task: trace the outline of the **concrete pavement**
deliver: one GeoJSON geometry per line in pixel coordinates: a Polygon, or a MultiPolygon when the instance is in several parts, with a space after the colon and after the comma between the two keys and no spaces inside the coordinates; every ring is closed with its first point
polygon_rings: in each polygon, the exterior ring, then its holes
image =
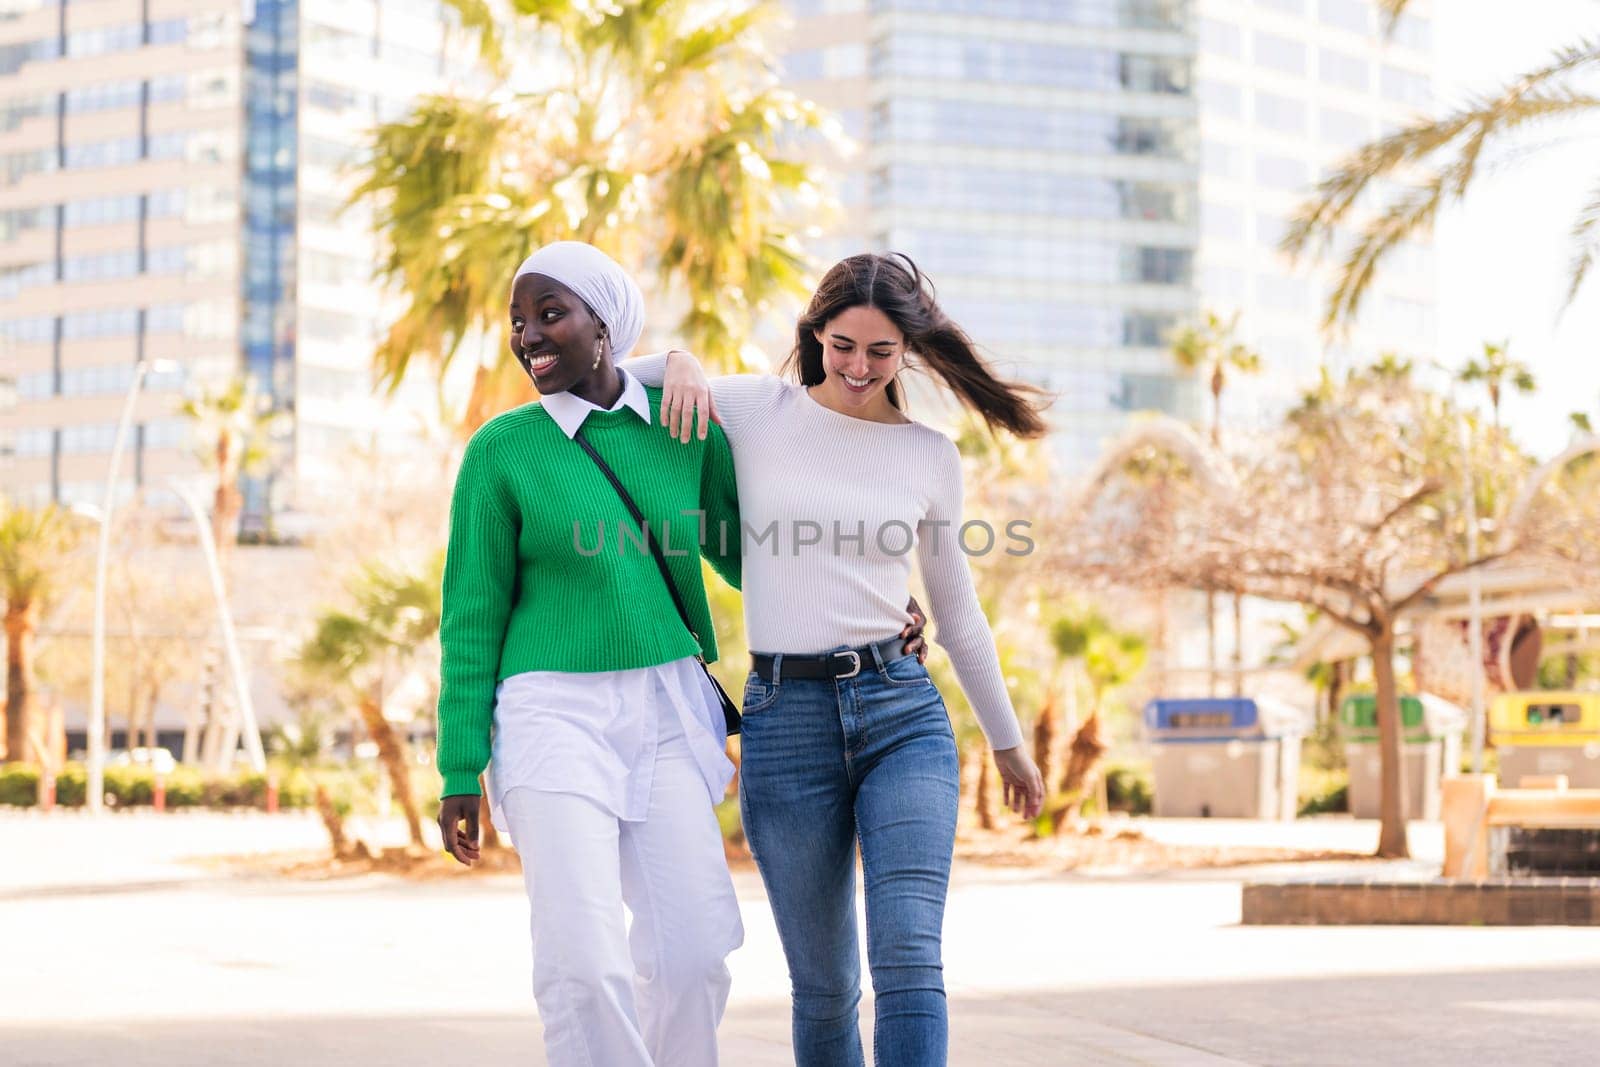
{"type": "MultiPolygon", "coordinates": [[[[528,983],[526,905],[516,878],[498,877],[412,883],[376,876],[321,882],[226,877],[178,860],[188,854],[318,844],[315,823],[291,820],[120,816],[104,821],[0,815],[0,1063],[30,1065],[153,1065],[542,1064],[528,983]]],[[[1553,928],[1247,928],[1238,926],[1240,871],[1168,878],[1075,878],[962,867],[954,880],[945,934],[954,1064],[990,1065],[1473,1064],[1551,1065],[1590,1062],[1600,1042],[1600,930],[1553,928]]],[[[723,1029],[725,1065],[788,1064],[786,976],[758,878],[740,875],[747,943],[731,960],[736,986],[723,1029]]]]}

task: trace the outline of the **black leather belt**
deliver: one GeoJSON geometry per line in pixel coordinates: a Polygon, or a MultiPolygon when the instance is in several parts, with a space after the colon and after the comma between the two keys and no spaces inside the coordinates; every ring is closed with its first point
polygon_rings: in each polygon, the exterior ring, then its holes
{"type": "MultiPolygon", "coordinates": [[[[872,645],[820,655],[796,655],[782,654],[781,659],[781,678],[824,679],[838,680],[856,676],[865,668],[877,669],[873,653],[876,648],[878,658],[885,662],[904,656],[904,641],[897,637],[872,645]]],[[[778,656],[752,653],[752,670],[764,681],[773,682],[773,665],[778,656]]]]}

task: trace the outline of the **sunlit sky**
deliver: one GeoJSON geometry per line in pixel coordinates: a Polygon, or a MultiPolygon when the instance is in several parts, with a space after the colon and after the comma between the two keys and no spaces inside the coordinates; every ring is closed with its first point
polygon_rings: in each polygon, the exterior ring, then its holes
{"type": "MultiPolygon", "coordinates": [[[[1569,439],[1568,411],[1584,409],[1600,424],[1600,273],[1596,274],[1571,307],[1562,314],[1571,252],[1568,231],[1593,186],[1600,185],[1600,123],[1550,130],[1525,145],[1539,149],[1473,190],[1463,205],[1442,217],[1436,238],[1440,264],[1439,359],[1455,365],[1481,350],[1482,341],[1510,339],[1512,354],[1530,364],[1541,386],[1535,396],[1509,398],[1501,406],[1506,422],[1524,445],[1542,456],[1558,451],[1569,439]]],[[[1436,96],[1442,105],[1458,101],[1468,92],[1491,89],[1542,63],[1560,46],[1600,36],[1600,4],[1593,0],[1536,0],[1512,6],[1480,0],[1434,0],[1437,60],[1436,96]]]]}

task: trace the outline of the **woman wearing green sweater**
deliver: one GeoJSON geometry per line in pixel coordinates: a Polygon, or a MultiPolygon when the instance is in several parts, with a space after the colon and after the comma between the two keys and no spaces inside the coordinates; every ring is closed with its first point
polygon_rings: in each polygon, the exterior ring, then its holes
{"type": "Polygon", "coordinates": [[[654,424],[661,396],[615,366],[640,338],[644,306],[637,286],[613,260],[589,245],[561,241],[530,255],[513,280],[509,309],[512,351],[544,397],[486,423],[466,448],[453,496],[443,601],[438,763],[444,784],[439,823],[447,850],[465,865],[478,861],[478,777],[489,768],[491,803],[521,856],[532,913],[533,983],[551,1065],[708,1065],[717,1062],[716,1033],[730,986],[724,957],[742,942],[742,926],[713,810],[732,776],[720,704],[694,657],[717,655],[701,574],[701,552],[730,584],[740,583],[738,512],[732,458],[720,430],[682,447],[654,424]],[[684,626],[661,573],[618,494],[578,440],[580,432],[632,496],[662,549],[693,629],[684,626]]]}

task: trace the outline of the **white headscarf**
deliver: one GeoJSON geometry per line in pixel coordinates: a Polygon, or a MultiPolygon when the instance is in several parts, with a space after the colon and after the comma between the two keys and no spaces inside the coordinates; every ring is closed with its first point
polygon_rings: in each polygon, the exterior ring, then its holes
{"type": "Polygon", "coordinates": [[[583,242],[562,241],[548,244],[527,257],[518,269],[513,281],[527,274],[539,274],[561,283],[578,295],[607,328],[614,360],[621,360],[629,354],[641,336],[644,319],[644,301],[639,287],[621,266],[598,248],[583,242]]]}

